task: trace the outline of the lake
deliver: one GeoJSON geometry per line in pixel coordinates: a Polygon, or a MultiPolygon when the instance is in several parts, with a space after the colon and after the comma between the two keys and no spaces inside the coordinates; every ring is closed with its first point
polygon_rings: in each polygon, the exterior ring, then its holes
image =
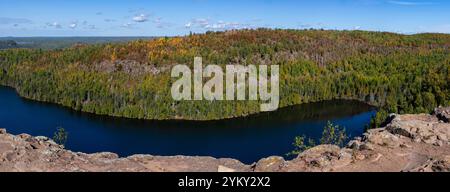
{"type": "Polygon", "coordinates": [[[9,133],[17,134],[26,133],[36,136],[40,135],[52,138],[57,127],[63,127],[69,133],[66,148],[73,151],[89,153],[106,151],[116,153],[120,156],[126,156],[136,154],[146,154],[167,156],[171,155],[212,156],[218,158],[234,158],[246,163],[253,163],[261,158],[274,155],[283,156],[293,150],[292,142],[296,136],[301,135],[319,140],[324,126],[330,121],[338,125],[346,127],[347,133],[352,137],[362,135],[365,127],[376,112],[376,108],[357,101],[337,100],[305,104],[284,108],[274,112],[258,114],[246,117],[227,120],[200,122],[196,121],[160,121],[138,120],[95,115],[76,111],[53,104],[33,101],[21,98],[12,88],[0,86],[0,127],[6,128],[9,133]]]}

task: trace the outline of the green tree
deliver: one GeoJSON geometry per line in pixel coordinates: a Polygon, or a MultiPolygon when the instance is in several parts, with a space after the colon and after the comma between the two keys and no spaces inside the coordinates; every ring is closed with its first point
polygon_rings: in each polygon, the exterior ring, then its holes
{"type": "Polygon", "coordinates": [[[54,134],[53,139],[56,143],[60,145],[65,146],[66,142],[67,142],[68,136],[69,133],[62,127],[58,127],[54,134]]]}
{"type": "Polygon", "coordinates": [[[306,138],[306,136],[299,136],[295,137],[294,141],[292,144],[295,148],[295,149],[287,154],[287,156],[290,156],[297,155],[303,152],[304,151],[309,149],[315,146],[316,145],[314,140],[310,138],[308,139],[307,143],[305,142],[306,138]]]}
{"type": "Polygon", "coordinates": [[[345,145],[345,141],[349,138],[348,137],[346,133],[346,129],[344,128],[342,128],[338,125],[333,125],[329,120],[322,133],[322,138],[321,136],[320,143],[322,144],[326,144],[337,145],[341,147],[342,147],[345,145]]]}
{"type": "MultiPolygon", "coordinates": [[[[346,144],[345,143],[348,138],[345,127],[343,128],[342,128],[338,125],[333,125],[329,120],[326,125],[323,129],[322,135],[320,140],[320,144],[325,144],[336,145],[342,147],[346,144]]],[[[294,150],[288,153],[287,156],[297,155],[303,152],[304,151],[316,146],[316,144],[314,140],[310,138],[307,139],[306,136],[296,136],[292,145],[294,146],[294,150]]]]}

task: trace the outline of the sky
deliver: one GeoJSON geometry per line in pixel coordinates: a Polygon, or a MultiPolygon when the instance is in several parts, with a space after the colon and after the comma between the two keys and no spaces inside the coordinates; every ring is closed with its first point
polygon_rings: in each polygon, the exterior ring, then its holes
{"type": "Polygon", "coordinates": [[[450,1],[446,0],[0,0],[0,37],[15,36],[21,37],[36,36],[173,36],[210,31],[217,31],[248,28],[276,28],[303,29],[307,28],[349,30],[385,31],[408,34],[428,32],[450,33],[450,1]]]}

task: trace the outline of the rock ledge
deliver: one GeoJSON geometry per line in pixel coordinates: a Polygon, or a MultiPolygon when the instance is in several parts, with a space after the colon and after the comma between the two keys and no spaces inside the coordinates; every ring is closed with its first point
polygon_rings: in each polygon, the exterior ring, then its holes
{"type": "Polygon", "coordinates": [[[361,171],[376,172],[380,171],[395,172],[403,171],[420,172],[450,172],[450,126],[449,121],[450,107],[445,108],[437,108],[433,115],[424,114],[412,115],[392,115],[386,126],[382,128],[368,130],[363,137],[356,138],[348,143],[347,147],[341,148],[331,145],[320,145],[306,151],[291,161],[287,161],[282,157],[270,157],[262,159],[252,165],[247,165],[233,159],[218,159],[210,157],[197,157],[177,156],[167,157],[147,155],[135,155],[120,159],[117,154],[107,152],[90,154],[69,151],[64,149],[48,138],[40,136],[34,137],[27,134],[13,135],[7,133],[5,129],[0,129],[0,172],[44,171],[49,172],[83,172],[87,171],[108,172],[177,172],[181,171],[194,172],[200,171],[205,172],[294,172],[315,171],[326,172],[333,171],[338,172],[361,171]]]}

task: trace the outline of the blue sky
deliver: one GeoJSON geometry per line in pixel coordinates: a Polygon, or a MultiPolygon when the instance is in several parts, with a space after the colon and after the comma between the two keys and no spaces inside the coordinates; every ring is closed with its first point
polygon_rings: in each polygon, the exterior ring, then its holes
{"type": "Polygon", "coordinates": [[[450,33],[450,1],[446,0],[239,0],[132,0],[0,0],[0,36],[164,36],[183,35],[191,32],[204,32],[210,30],[220,30],[263,27],[300,29],[305,28],[342,29],[356,29],[378,31],[388,31],[402,33],[412,33],[431,32],[450,33]]]}

